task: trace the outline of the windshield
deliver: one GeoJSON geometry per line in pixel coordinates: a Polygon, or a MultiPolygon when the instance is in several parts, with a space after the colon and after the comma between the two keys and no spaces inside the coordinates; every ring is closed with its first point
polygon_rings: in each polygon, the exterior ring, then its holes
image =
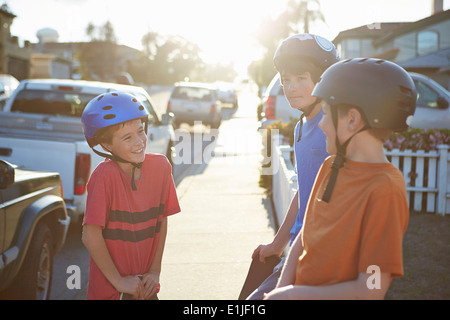
{"type": "Polygon", "coordinates": [[[172,94],[172,98],[177,99],[187,99],[192,100],[207,101],[211,101],[211,92],[210,90],[206,88],[186,87],[175,87],[173,92],[172,94]]]}

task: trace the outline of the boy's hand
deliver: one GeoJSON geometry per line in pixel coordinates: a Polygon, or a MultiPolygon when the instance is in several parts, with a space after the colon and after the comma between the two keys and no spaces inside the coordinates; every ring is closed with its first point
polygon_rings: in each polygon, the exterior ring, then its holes
{"type": "Polygon", "coordinates": [[[259,258],[262,263],[265,263],[265,259],[268,257],[275,255],[279,256],[282,254],[276,250],[275,246],[271,243],[268,244],[262,244],[257,247],[254,251],[252,255],[252,259],[254,259],[257,254],[259,253],[259,258]]]}
{"type": "Polygon", "coordinates": [[[143,294],[144,290],[144,287],[142,282],[138,276],[125,276],[120,278],[116,286],[116,288],[119,292],[131,294],[136,299],[143,294]]]}
{"type": "Polygon", "coordinates": [[[160,274],[156,272],[148,272],[143,275],[142,279],[143,289],[142,294],[139,298],[144,300],[148,299],[153,295],[158,292],[159,278],[160,274]]]}

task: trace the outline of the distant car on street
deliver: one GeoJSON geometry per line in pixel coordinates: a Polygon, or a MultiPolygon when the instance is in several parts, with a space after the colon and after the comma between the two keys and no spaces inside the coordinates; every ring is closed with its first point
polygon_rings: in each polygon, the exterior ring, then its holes
{"type": "Polygon", "coordinates": [[[415,84],[417,92],[417,101],[415,113],[410,126],[414,128],[425,129],[450,129],[450,93],[444,88],[430,78],[424,75],[418,73],[410,72],[410,74],[415,84]]]}
{"type": "Polygon", "coordinates": [[[175,85],[168,102],[167,111],[173,113],[175,117],[174,121],[176,126],[178,126],[182,123],[187,123],[191,125],[196,121],[200,121],[204,124],[208,125],[212,128],[217,128],[220,126],[222,119],[221,108],[222,110],[222,105],[218,97],[215,86],[205,83],[183,82],[175,85]]]}
{"type": "Polygon", "coordinates": [[[217,93],[219,100],[223,103],[223,107],[228,107],[236,111],[238,107],[238,97],[233,85],[225,82],[216,82],[215,84],[217,88],[217,93]]]}

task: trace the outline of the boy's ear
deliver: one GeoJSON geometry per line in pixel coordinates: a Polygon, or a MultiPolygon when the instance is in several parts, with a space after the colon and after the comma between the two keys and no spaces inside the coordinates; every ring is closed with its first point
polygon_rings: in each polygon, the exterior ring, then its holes
{"type": "Polygon", "coordinates": [[[365,125],[364,122],[364,120],[361,114],[358,109],[354,108],[351,108],[348,112],[347,116],[348,124],[348,129],[351,131],[358,131],[361,127],[365,125]]]}

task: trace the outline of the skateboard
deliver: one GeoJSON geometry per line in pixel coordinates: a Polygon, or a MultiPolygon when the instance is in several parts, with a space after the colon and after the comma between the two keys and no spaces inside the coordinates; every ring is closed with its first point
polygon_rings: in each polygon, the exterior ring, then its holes
{"type": "Polygon", "coordinates": [[[282,259],[278,256],[274,255],[269,257],[265,259],[265,263],[262,263],[259,259],[259,253],[253,259],[248,272],[247,276],[240,294],[238,300],[244,300],[255,290],[256,290],[267,277],[272,274],[274,268],[282,259]]]}

